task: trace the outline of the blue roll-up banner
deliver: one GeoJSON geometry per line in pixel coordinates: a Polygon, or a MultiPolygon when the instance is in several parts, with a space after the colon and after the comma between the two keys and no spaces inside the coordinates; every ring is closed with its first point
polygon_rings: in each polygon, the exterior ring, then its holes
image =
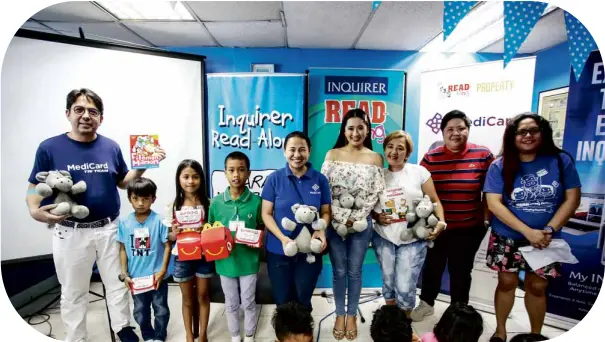
{"type": "Polygon", "coordinates": [[[572,253],[580,262],[576,264],[563,264],[563,276],[549,282],[547,305],[547,324],[549,319],[569,321],[578,321],[584,318],[596,300],[602,284],[604,269],[602,264],[603,207],[605,192],[605,72],[601,55],[598,51],[594,51],[590,55],[578,81],[571,72],[564,136],[563,148],[574,157],[582,185],[582,196],[581,203],[574,216],[563,229],[563,238],[569,243],[572,253]]]}
{"type": "Polygon", "coordinates": [[[270,173],[286,165],[283,149],[284,140],[287,134],[294,131],[303,131],[305,83],[305,74],[260,74],[250,73],[224,74],[207,74],[208,109],[206,125],[208,144],[210,183],[210,192],[213,197],[225,190],[228,184],[224,171],[225,156],[234,151],[241,151],[250,158],[252,172],[247,184],[251,191],[260,195],[267,177],[270,173]]]}

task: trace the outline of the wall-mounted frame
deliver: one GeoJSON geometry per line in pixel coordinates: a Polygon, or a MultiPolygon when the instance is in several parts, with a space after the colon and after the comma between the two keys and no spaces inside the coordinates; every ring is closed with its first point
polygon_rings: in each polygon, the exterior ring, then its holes
{"type": "Polygon", "coordinates": [[[566,113],[568,97],[569,87],[563,87],[546,91],[540,92],[539,95],[538,114],[540,115],[549,121],[553,130],[553,139],[556,145],[562,149],[564,133],[566,113]]]}
{"type": "Polygon", "coordinates": [[[275,71],[275,64],[252,64],[251,66],[252,72],[267,73],[274,73],[275,71]]]}

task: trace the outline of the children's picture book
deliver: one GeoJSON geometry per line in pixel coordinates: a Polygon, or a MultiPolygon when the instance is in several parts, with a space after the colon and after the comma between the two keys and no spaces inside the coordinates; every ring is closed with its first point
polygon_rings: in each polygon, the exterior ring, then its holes
{"type": "Polygon", "coordinates": [[[390,215],[393,223],[406,221],[405,217],[408,211],[408,207],[407,202],[405,198],[405,190],[402,186],[397,188],[390,188],[385,191],[386,195],[381,203],[382,211],[390,215]]]}
{"type": "Polygon", "coordinates": [[[142,169],[159,168],[160,156],[157,152],[159,145],[159,140],[158,135],[130,135],[130,145],[131,165],[132,169],[142,169]]]}

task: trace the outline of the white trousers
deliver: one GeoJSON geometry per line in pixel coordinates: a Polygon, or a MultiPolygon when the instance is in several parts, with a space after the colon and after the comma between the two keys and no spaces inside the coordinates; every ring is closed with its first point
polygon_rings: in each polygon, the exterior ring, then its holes
{"type": "Polygon", "coordinates": [[[106,297],[112,328],[116,333],[130,324],[130,313],[128,292],[123,283],[119,281],[118,276],[121,272],[121,268],[119,260],[119,245],[117,241],[117,223],[114,221],[101,228],[73,228],[55,225],[53,240],[53,252],[54,262],[59,282],[61,286],[61,316],[65,329],[68,342],[82,342],[87,340],[86,317],[91,277],[94,263],[96,262],[101,278],[106,289],[106,297]]]}

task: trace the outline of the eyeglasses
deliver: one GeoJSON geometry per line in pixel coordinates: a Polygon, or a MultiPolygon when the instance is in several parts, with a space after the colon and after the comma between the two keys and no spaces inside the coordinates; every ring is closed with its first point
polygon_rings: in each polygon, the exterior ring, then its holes
{"type": "Polygon", "coordinates": [[[89,116],[95,118],[96,118],[103,114],[98,110],[94,108],[88,108],[81,106],[74,106],[72,110],[76,115],[80,116],[84,115],[85,112],[88,111],[89,116]]]}
{"type": "Polygon", "coordinates": [[[517,136],[524,137],[529,133],[532,136],[534,136],[541,132],[541,129],[536,127],[529,129],[525,129],[517,130],[516,133],[517,136]]]}

